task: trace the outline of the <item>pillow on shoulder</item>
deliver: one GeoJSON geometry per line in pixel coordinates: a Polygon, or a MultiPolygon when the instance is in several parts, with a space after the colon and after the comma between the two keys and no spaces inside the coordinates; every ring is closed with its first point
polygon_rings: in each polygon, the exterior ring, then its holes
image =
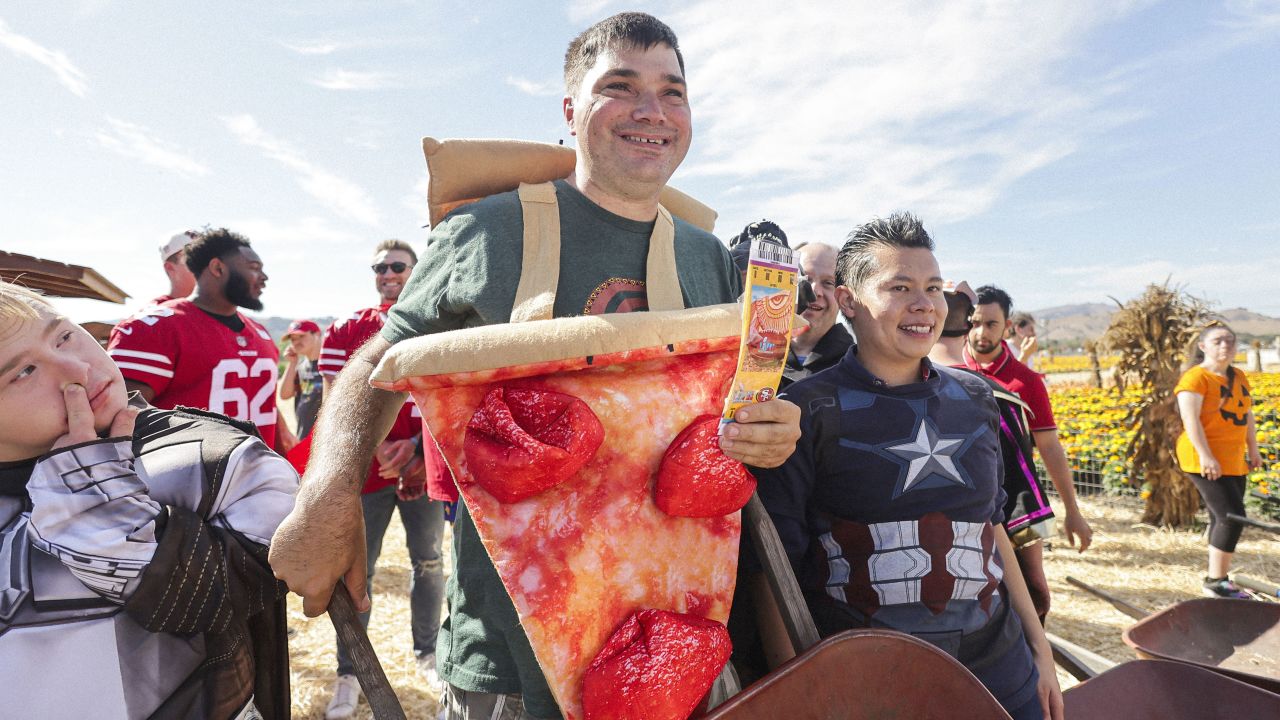
{"type": "MultiPolygon", "coordinates": [[[[521,183],[537,184],[567,177],[573,172],[576,162],[576,154],[571,148],[539,142],[495,139],[452,139],[440,140],[424,136],[422,143],[428,168],[429,182],[428,187],[429,221],[433,227],[456,208],[496,194],[516,190],[521,183]]],[[[672,215],[708,232],[713,232],[717,213],[706,205],[668,185],[663,189],[660,202],[672,215]]]]}

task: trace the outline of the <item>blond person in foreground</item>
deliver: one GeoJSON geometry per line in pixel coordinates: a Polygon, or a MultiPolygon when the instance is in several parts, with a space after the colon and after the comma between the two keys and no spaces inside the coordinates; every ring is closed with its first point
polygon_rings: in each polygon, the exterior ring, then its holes
{"type": "Polygon", "coordinates": [[[291,714],[283,593],[267,564],[267,541],[292,505],[298,475],[259,440],[253,426],[201,411],[156,409],[127,394],[122,373],[93,338],[33,292],[0,281],[0,548],[0,666],[5,668],[0,705],[16,717],[191,718],[286,718],[291,714]]]}

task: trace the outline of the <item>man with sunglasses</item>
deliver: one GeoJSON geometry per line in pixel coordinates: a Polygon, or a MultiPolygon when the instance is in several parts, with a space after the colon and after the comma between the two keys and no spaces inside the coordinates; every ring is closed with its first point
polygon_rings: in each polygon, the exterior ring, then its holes
{"type": "MultiPolygon", "coordinates": [[[[430,684],[436,684],[435,650],[444,590],[443,563],[441,553],[444,513],[441,503],[430,499],[425,492],[426,469],[423,458],[421,415],[410,399],[405,401],[387,437],[378,446],[362,489],[361,503],[364,514],[367,576],[370,589],[385,533],[394,510],[400,513],[413,572],[410,582],[411,626],[415,655],[420,669],[430,684]]],[[[389,309],[398,299],[418,260],[415,251],[407,242],[390,238],[376,246],[372,266],[380,303],[335,323],[325,332],[318,366],[324,378],[326,399],[331,384],[360,346],[382,330],[389,309]]],[[[339,720],[354,717],[360,692],[352,662],[346,648],[338,641],[337,676],[326,714],[328,720],[339,720]]],[[[370,612],[360,614],[367,628],[370,612]]]]}

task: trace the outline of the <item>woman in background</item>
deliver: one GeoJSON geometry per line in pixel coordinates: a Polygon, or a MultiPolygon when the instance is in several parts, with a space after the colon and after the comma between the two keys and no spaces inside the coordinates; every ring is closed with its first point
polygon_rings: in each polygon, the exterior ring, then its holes
{"type": "Polygon", "coordinates": [[[1237,336],[1225,323],[1213,322],[1201,332],[1191,362],[1200,361],[1184,372],[1174,390],[1184,429],[1177,441],[1176,452],[1180,468],[1191,476],[1210,513],[1208,572],[1203,584],[1204,594],[1211,597],[1248,597],[1228,577],[1233,553],[1242,530],[1241,524],[1228,518],[1228,514],[1245,515],[1244,495],[1247,471],[1261,466],[1248,380],[1243,372],[1232,367],[1237,348],[1237,336]]]}

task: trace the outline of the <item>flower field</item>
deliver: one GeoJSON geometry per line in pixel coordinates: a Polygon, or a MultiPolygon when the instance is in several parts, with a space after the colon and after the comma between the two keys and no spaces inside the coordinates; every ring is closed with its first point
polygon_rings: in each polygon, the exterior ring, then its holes
{"type": "MultiPolygon", "coordinates": [[[[1050,393],[1062,443],[1077,476],[1087,481],[1091,479],[1114,491],[1140,492],[1141,480],[1129,477],[1123,453],[1133,433],[1125,420],[1129,407],[1138,401],[1140,393],[1132,388],[1122,394],[1114,390],[1072,385],[1050,385],[1050,393]]],[[[1255,373],[1250,375],[1259,445],[1265,467],[1249,475],[1250,489],[1273,497],[1280,496],[1280,373],[1255,373]]]]}
{"type": "MultiPolygon", "coordinates": [[[[1036,369],[1042,373],[1059,373],[1088,371],[1092,369],[1087,355],[1059,355],[1047,356],[1042,353],[1036,359],[1036,369]]],[[[1099,363],[1102,370],[1106,371],[1115,365],[1118,357],[1113,355],[1100,355],[1099,363]]]]}
{"type": "MultiPolygon", "coordinates": [[[[1048,356],[1042,352],[1036,359],[1036,367],[1039,372],[1047,374],[1052,373],[1084,372],[1092,369],[1087,355],[1077,355],[1067,354],[1048,356]]],[[[1118,355],[1099,355],[1099,364],[1102,371],[1108,371],[1117,363],[1118,355]]],[[[1242,352],[1237,354],[1235,362],[1242,365],[1247,362],[1247,355],[1242,352]]]]}

